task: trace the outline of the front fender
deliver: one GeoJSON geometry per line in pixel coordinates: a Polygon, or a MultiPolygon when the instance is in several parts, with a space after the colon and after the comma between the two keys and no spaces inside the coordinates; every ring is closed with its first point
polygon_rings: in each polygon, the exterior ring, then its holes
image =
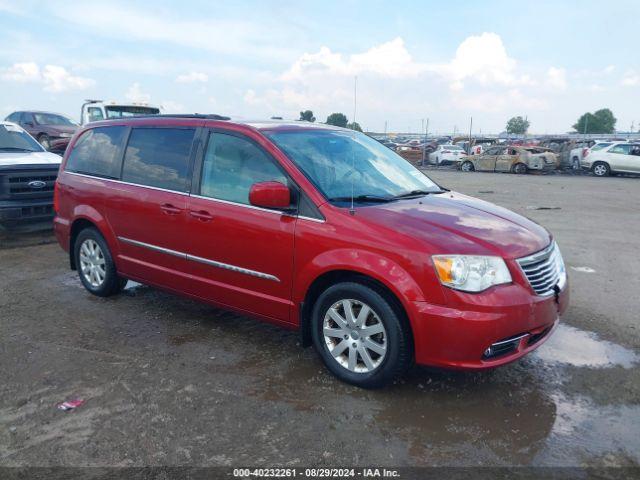
{"type": "MultiPolygon", "coordinates": [[[[395,295],[406,312],[413,331],[417,331],[418,325],[416,323],[420,317],[415,306],[426,301],[443,304],[444,300],[441,288],[429,293],[429,298],[427,299],[422,289],[415,279],[404,268],[394,261],[382,255],[365,250],[342,248],[323,252],[304,265],[297,271],[293,297],[296,310],[301,305],[314,281],[324,274],[334,271],[349,271],[367,276],[379,282],[395,295]]],[[[296,314],[293,318],[299,318],[296,314]]]]}

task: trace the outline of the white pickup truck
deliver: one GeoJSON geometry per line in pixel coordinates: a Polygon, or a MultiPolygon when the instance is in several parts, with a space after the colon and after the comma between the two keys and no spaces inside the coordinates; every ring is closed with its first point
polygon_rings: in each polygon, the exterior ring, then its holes
{"type": "Polygon", "coordinates": [[[61,160],[60,156],[48,152],[20,126],[12,122],[0,121],[0,231],[9,229],[14,230],[35,230],[45,228],[51,228],[51,221],[53,217],[53,206],[54,186],[61,160]]]}
{"type": "Polygon", "coordinates": [[[81,108],[80,124],[84,125],[88,123],[108,119],[146,115],[156,115],[160,113],[160,107],[149,105],[145,103],[125,103],[112,101],[108,102],[100,100],[85,100],[81,108]]]}

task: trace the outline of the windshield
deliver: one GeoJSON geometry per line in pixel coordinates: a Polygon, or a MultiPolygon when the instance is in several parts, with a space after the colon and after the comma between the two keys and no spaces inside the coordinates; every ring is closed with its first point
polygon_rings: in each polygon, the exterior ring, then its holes
{"type": "Polygon", "coordinates": [[[33,113],[34,116],[37,123],[41,125],[48,125],[71,126],[76,126],[76,124],[67,118],[61,115],[45,113],[33,113]]]}
{"type": "Polygon", "coordinates": [[[159,114],[159,108],[140,106],[105,106],[107,118],[114,118],[129,117],[143,115],[154,115],[159,114]]]}
{"type": "Polygon", "coordinates": [[[14,125],[0,124],[0,152],[40,152],[44,151],[40,144],[23,130],[21,128],[14,125]]]}
{"type": "Polygon", "coordinates": [[[348,202],[353,197],[356,201],[387,200],[414,192],[437,193],[442,191],[435,183],[401,157],[368,136],[357,132],[322,130],[316,131],[305,130],[295,131],[274,132],[266,134],[302,171],[329,201],[348,202]]]}

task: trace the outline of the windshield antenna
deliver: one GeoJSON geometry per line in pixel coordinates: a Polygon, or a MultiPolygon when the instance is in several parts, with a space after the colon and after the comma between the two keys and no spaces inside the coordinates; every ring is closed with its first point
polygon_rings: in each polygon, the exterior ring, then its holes
{"type": "MultiPolygon", "coordinates": [[[[352,215],[355,215],[354,200],[354,187],[355,165],[355,150],[352,146],[352,163],[351,186],[351,205],[349,213],[352,215]]],[[[357,75],[354,78],[354,110],[352,124],[355,130],[356,115],[357,97],[357,75]]]]}

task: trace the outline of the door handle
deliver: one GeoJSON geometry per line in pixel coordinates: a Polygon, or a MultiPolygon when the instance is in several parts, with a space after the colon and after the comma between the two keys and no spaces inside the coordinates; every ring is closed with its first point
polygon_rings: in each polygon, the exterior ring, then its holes
{"type": "Polygon", "coordinates": [[[166,214],[171,215],[175,215],[179,214],[183,211],[182,210],[168,203],[167,203],[160,205],[160,209],[166,214]]]}
{"type": "Polygon", "coordinates": [[[195,218],[196,218],[201,221],[206,222],[213,220],[213,216],[208,212],[204,210],[199,210],[201,211],[190,211],[189,214],[195,218]]]}

